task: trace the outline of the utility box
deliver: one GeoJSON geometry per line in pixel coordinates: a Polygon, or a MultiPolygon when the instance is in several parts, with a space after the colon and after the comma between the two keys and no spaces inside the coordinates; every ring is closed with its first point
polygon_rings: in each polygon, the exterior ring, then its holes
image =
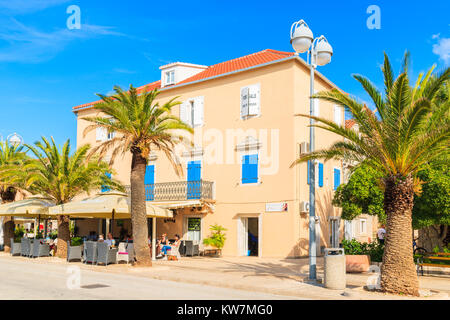
{"type": "Polygon", "coordinates": [[[325,248],[324,263],[324,284],[326,288],[338,290],[342,290],[346,288],[346,263],[344,249],[342,248],[325,248]]]}

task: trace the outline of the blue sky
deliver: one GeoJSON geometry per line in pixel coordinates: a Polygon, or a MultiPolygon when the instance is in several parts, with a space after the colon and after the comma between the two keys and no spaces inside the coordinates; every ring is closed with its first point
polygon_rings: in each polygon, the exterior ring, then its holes
{"type": "Polygon", "coordinates": [[[269,48],[284,51],[292,51],[289,41],[289,30],[292,23],[300,19],[305,19],[316,36],[325,35],[333,47],[334,53],[332,63],[318,70],[344,90],[360,97],[363,101],[368,99],[351,75],[357,73],[368,76],[377,86],[382,87],[380,68],[384,50],[388,53],[397,71],[405,49],[410,50],[412,59],[412,74],[413,78],[436,62],[438,69],[450,64],[450,4],[449,0],[409,1],[352,0],[344,1],[211,1],[133,1],[105,0],[93,1],[51,0],[0,0],[0,134],[4,137],[16,131],[31,143],[43,136],[52,136],[60,144],[68,138],[75,144],[76,138],[76,119],[70,108],[76,105],[96,100],[95,93],[109,93],[116,84],[125,87],[131,83],[137,87],[156,80],[160,77],[159,66],[174,61],[179,61],[209,65],[269,48]],[[69,15],[65,12],[69,5],[78,5],[81,10],[81,29],[70,30],[65,26],[69,15]],[[381,29],[369,30],[366,25],[368,5],[379,5],[381,12],[381,29]]]}

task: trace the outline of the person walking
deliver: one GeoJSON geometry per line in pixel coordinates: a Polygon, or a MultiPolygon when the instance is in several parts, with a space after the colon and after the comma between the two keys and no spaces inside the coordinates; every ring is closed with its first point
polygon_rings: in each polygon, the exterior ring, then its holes
{"type": "Polygon", "coordinates": [[[377,236],[378,240],[381,245],[384,245],[385,240],[385,236],[386,232],[384,224],[378,229],[377,234],[377,236]]]}

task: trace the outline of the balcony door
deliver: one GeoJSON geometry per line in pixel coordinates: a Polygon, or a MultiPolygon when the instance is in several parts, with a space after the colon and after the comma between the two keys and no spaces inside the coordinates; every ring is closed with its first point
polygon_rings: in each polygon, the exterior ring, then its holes
{"type": "Polygon", "coordinates": [[[188,162],[187,171],[187,199],[200,199],[201,197],[201,161],[190,161],[188,162]]]}

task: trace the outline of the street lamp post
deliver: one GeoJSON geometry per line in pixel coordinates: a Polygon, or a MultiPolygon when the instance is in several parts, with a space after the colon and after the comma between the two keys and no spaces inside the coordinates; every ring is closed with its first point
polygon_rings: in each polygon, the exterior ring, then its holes
{"type": "MultiPolygon", "coordinates": [[[[301,20],[292,24],[290,35],[291,39],[291,43],[297,55],[308,51],[308,63],[310,67],[310,117],[315,115],[313,94],[314,96],[314,76],[317,65],[323,66],[330,62],[333,51],[331,46],[323,35],[314,39],[313,34],[304,20],[301,20]]],[[[315,162],[312,162],[309,168],[309,256],[309,280],[316,280],[316,227],[315,204],[315,162]]],[[[310,118],[310,135],[309,152],[313,152],[315,139],[313,126],[314,120],[310,118]]]]}

